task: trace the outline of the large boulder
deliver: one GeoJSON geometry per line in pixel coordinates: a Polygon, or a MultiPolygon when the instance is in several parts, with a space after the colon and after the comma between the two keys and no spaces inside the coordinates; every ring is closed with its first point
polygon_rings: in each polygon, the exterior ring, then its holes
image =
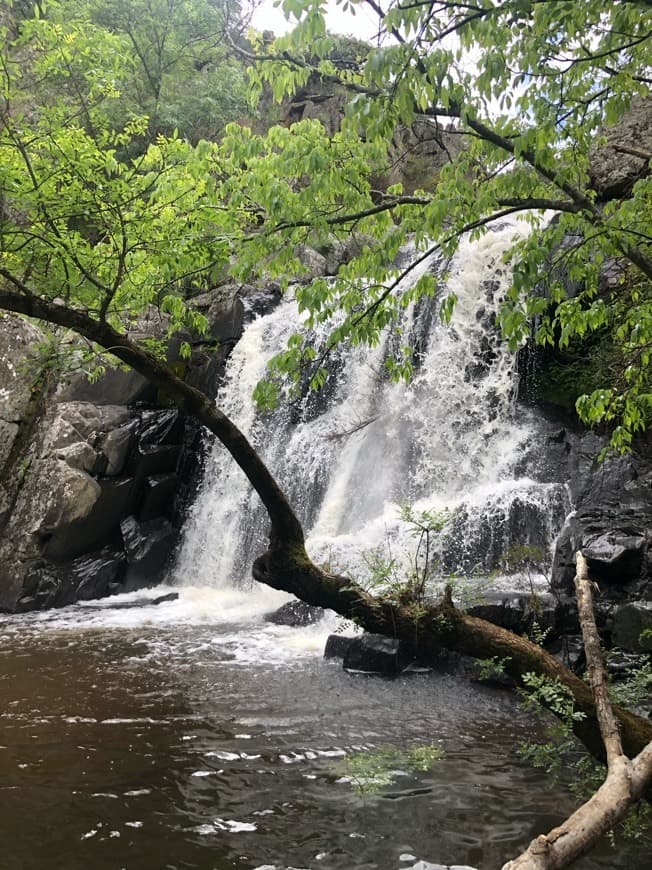
{"type": "Polygon", "coordinates": [[[393,675],[401,673],[414,658],[412,650],[403,642],[397,639],[375,634],[363,634],[353,639],[344,652],[343,661],[343,667],[347,670],[357,672],[393,675]]]}
{"type": "Polygon", "coordinates": [[[615,127],[605,130],[606,143],[598,142],[590,153],[590,174],[592,183],[602,200],[625,197],[630,193],[635,182],[647,172],[649,160],[645,155],[652,152],[652,98],[636,97],[632,101],[629,109],[615,127]]]}
{"type": "Polygon", "coordinates": [[[0,609],[8,610],[60,606],[74,601],[153,584],[162,580],[177,534],[170,521],[179,483],[176,473],[184,425],[176,409],[131,407],[120,405],[61,400],[61,394],[48,403],[28,445],[26,474],[16,490],[0,542],[0,609]],[[138,547],[122,535],[121,526],[130,516],[138,526],[138,547]]]}
{"type": "Polygon", "coordinates": [[[612,641],[614,645],[622,649],[635,652],[652,652],[652,601],[633,601],[616,608],[613,616],[612,633],[612,641]]]}

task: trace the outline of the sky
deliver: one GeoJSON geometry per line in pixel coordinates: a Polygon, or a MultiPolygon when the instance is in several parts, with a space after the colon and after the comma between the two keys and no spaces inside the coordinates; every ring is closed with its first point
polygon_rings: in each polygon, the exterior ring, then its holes
{"type": "MultiPolygon", "coordinates": [[[[334,0],[327,0],[327,26],[330,31],[345,35],[352,35],[361,39],[372,40],[377,32],[377,16],[367,7],[361,4],[357,7],[355,17],[349,13],[344,13],[334,0]]],[[[281,8],[275,4],[278,0],[261,0],[252,18],[252,26],[259,31],[270,30],[279,35],[291,29],[293,24],[287,21],[281,8]]]]}

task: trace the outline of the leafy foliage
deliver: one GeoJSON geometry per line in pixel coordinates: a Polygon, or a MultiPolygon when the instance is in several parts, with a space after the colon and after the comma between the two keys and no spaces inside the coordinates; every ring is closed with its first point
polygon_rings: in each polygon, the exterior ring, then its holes
{"type": "Polygon", "coordinates": [[[372,750],[355,752],[347,756],[338,769],[342,777],[349,782],[357,794],[361,796],[376,793],[392,785],[397,777],[406,773],[428,772],[444,756],[441,748],[436,744],[416,746],[403,750],[393,746],[383,746],[372,750]]]}
{"type": "MultiPolygon", "coordinates": [[[[364,196],[349,202],[350,222],[339,223],[345,207],[334,199],[327,214],[320,208],[317,223],[351,227],[364,219],[366,232],[379,240],[379,246],[342,270],[338,281],[321,287],[305,302],[311,317],[334,308],[352,313],[334,332],[334,340],[373,341],[408,299],[397,278],[392,255],[411,236],[419,253],[436,247],[451,256],[465,228],[475,235],[506,215],[516,213],[533,225],[533,233],[506,255],[515,268],[512,288],[503,307],[500,324],[515,349],[526,339],[533,323],[537,342],[566,344],[597,330],[608,329],[619,350],[618,370],[577,401],[578,412],[589,425],[604,421],[613,429],[612,446],[623,451],[649,420],[651,396],[649,378],[651,253],[650,184],[643,155],[641,178],[626,200],[600,204],[591,177],[591,148],[600,142],[604,128],[618,123],[635,98],[647,98],[651,81],[649,61],[650,9],[645,2],[615,2],[606,7],[586,1],[537,3],[530,0],[483,0],[477,3],[389,4],[381,16],[375,4],[359,2],[378,12],[381,31],[388,37],[370,50],[364,63],[339,70],[330,58],[334,41],[326,31],[322,4],[316,0],[293,0],[283,5],[287,17],[298,22],[293,32],[280,38],[251,72],[254,90],[269,86],[279,100],[305,86],[312,74],[350,94],[342,127],[389,151],[391,137],[418,118],[429,119],[434,130],[440,130],[446,117],[456,119],[450,133],[464,138],[466,148],[442,170],[433,191],[406,198],[398,185],[379,200],[386,207],[373,216],[357,217],[378,201],[364,196]],[[605,293],[600,284],[601,267],[620,263],[622,279],[605,293]],[[556,221],[542,220],[545,209],[559,213],[556,221]],[[568,281],[580,287],[569,294],[568,281]]],[[[413,296],[434,292],[431,284],[418,288],[413,296]]]]}

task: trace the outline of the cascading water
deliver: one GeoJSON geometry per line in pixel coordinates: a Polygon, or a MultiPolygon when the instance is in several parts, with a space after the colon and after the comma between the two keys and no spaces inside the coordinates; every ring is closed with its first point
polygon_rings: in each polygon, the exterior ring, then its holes
{"type": "MultiPolygon", "coordinates": [[[[394,559],[407,558],[414,542],[399,516],[401,503],[411,503],[416,511],[449,511],[451,516],[439,540],[439,564],[449,573],[488,573],[497,567],[510,547],[535,547],[547,553],[568,508],[563,486],[538,482],[527,475],[522,459],[537,427],[525,410],[516,406],[516,359],[499,337],[495,318],[510,275],[501,257],[514,237],[528,232],[525,226],[511,222],[473,242],[465,240],[448,269],[445,293],[454,293],[458,300],[450,327],[437,319],[438,299],[407,308],[402,332],[419,350],[412,383],[391,383],[382,373],[391,338],[387,334],[376,348],[339,348],[330,358],[331,377],[326,395],[305,395],[300,408],[285,408],[263,418],[256,413],[251,397],[256,382],[264,376],[267,362],[302,325],[295,301],[287,297],[275,310],[251,323],[233,352],[219,404],[246,433],[290,497],[308,532],[308,550],[315,559],[362,576],[368,551],[387,547],[394,559]]],[[[265,546],[266,516],[242,474],[218,443],[210,459],[201,490],[189,519],[177,569],[178,580],[221,587],[244,581],[253,559],[265,546]]],[[[432,257],[403,279],[411,284],[426,270],[438,271],[440,263],[432,257]]],[[[316,347],[325,342],[325,333],[313,336],[316,347]]]]}

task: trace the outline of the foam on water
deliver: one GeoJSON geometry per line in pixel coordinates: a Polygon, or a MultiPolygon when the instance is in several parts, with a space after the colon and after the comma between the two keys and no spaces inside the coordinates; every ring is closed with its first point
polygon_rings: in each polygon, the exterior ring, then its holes
{"type": "Polygon", "coordinates": [[[116,632],[129,637],[144,648],[136,657],[141,662],[146,655],[158,658],[165,653],[189,655],[217,647],[224,648],[233,664],[289,664],[306,656],[321,656],[329,633],[342,629],[343,623],[333,612],[327,611],[319,622],[310,626],[294,628],[266,622],[263,618],[293,597],[256,583],[252,589],[201,587],[158,587],[95,601],[79,603],[62,609],[0,618],[0,642],[18,634],[23,638],[32,634],[44,638],[48,632],[54,636],[66,633],[77,635],[87,632],[106,633],[108,643],[112,643],[116,632]],[[152,602],[171,591],[178,592],[178,599],[157,604],[152,602]],[[188,632],[193,628],[202,629],[199,633],[188,632]]]}

